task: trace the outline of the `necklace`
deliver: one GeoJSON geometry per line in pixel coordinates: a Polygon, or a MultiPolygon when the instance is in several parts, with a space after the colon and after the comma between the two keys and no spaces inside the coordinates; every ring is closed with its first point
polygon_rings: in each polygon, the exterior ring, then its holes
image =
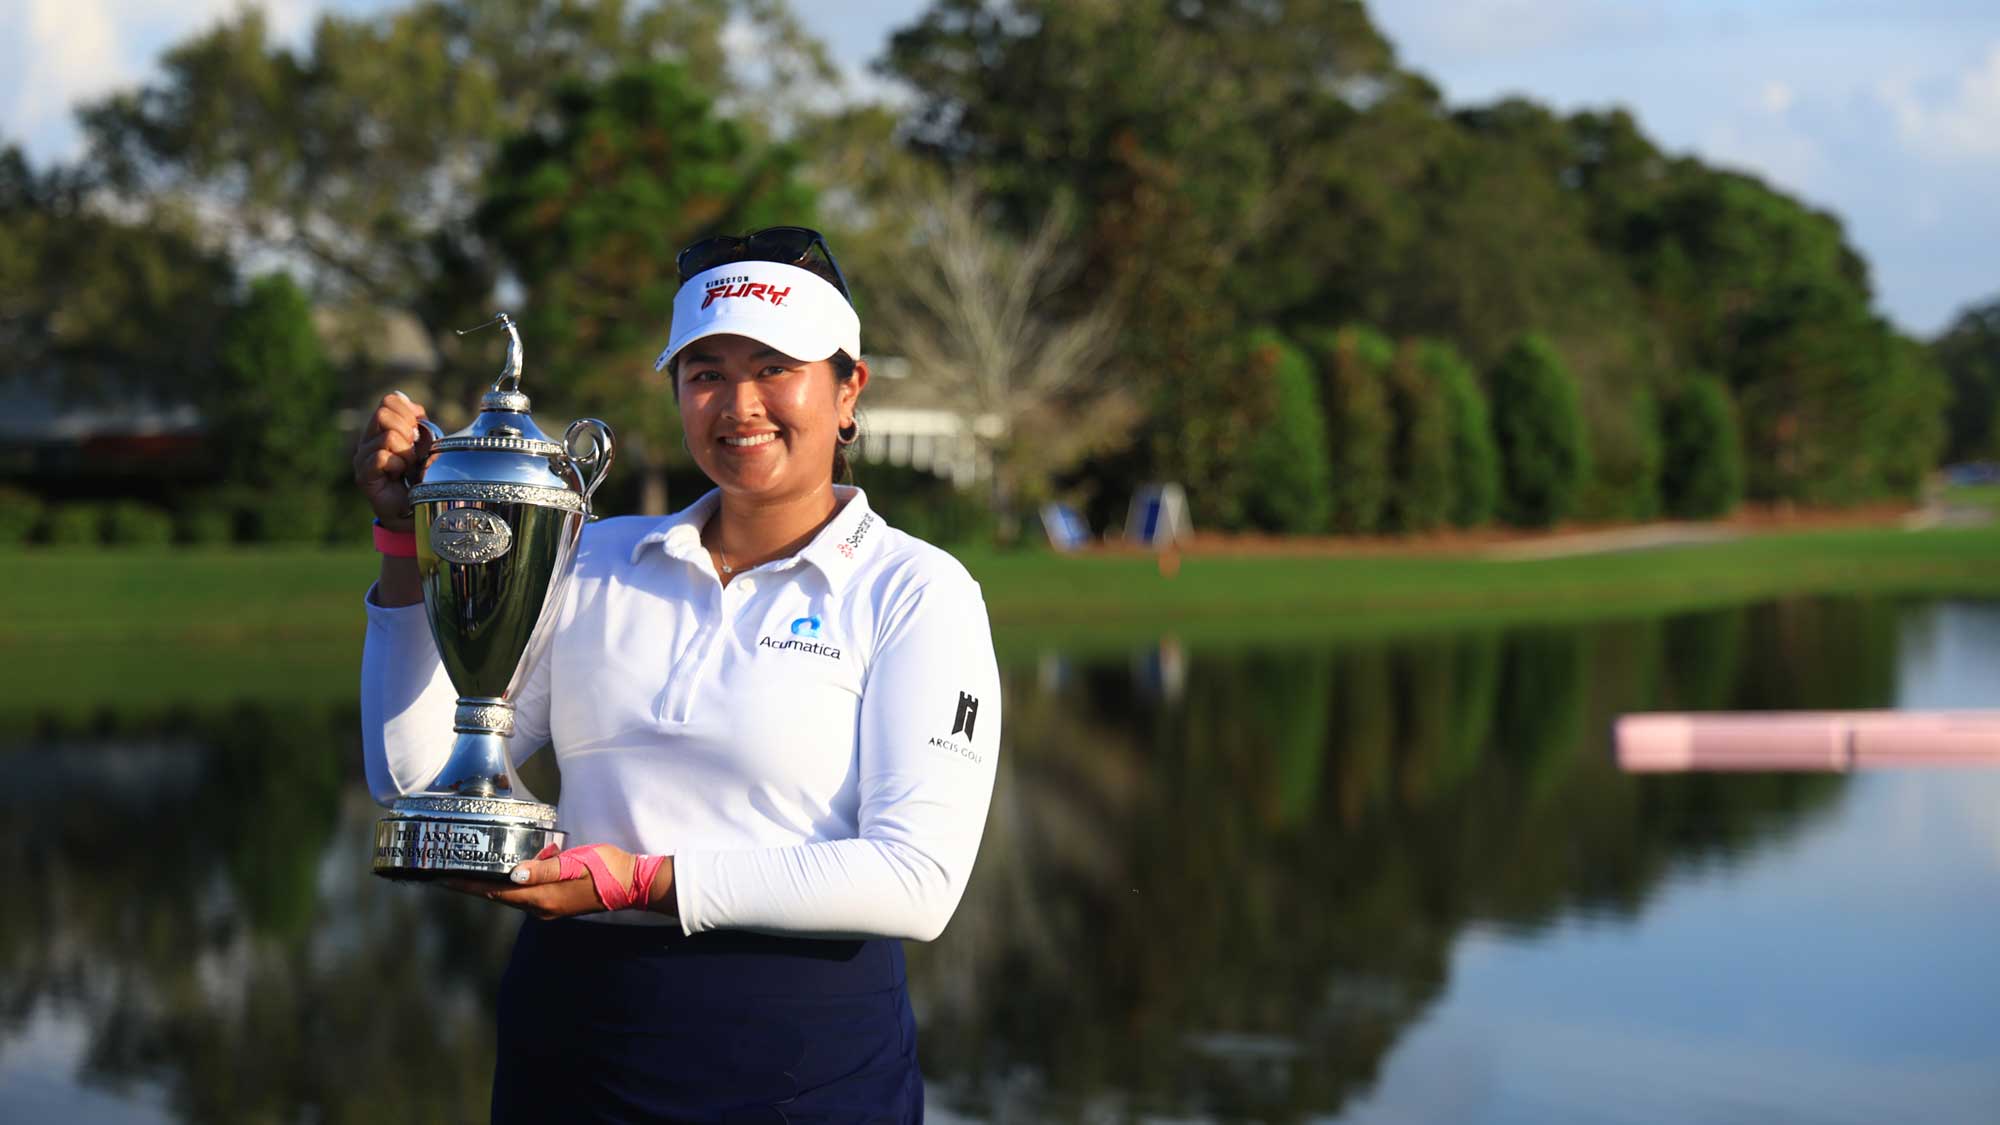
{"type": "Polygon", "coordinates": [[[731,576],[744,566],[740,564],[732,564],[723,550],[718,546],[710,546],[709,548],[714,556],[720,574],[724,576],[731,576]]]}

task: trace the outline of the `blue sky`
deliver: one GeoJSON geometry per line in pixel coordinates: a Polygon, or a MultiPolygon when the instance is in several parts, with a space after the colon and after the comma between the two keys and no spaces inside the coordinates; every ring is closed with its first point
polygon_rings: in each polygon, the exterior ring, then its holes
{"type": "MultiPolygon", "coordinates": [[[[1521,93],[1564,109],[1625,105],[1666,148],[1751,172],[1840,216],[1872,265],[1881,306],[1902,328],[1934,333],[1962,306],[2000,295],[2000,1],[1976,0],[1380,0],[1370,7],[1408,64],[1430,75],[1456,104],[1521,93]]],[[[0,0],[0,134],[45,161],[75,152],[72,101],[142,80],[161,47],[235,9],[241,0],[0,0]]],[[[845,62],[858,71],[879,53],[889,31],[924,10],[924,0],[805,0],[794,5],[845,62]]],[[[389,0],[263,0],[279,33],[302,38],[318,11],[378,11],[389,0]]]]}

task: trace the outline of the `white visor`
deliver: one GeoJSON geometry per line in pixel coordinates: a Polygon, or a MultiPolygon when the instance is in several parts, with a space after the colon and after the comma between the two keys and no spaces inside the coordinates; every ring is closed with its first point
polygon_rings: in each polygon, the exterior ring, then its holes
{"type": "Polygon", "coordinates": [[[669,342],[656,360],[655,371],[664,369],[685,347],[701,339],[718,335],[738,335],[753,339],[797,360],[812,362],[826,359],[837,351],[846,351],[851,358],[860,359],[860,329],[858,315],[836,287],[820,277],[797,266],[765,261],[740,261],[717,266],[686,281],[675,295],[669,342]]]}

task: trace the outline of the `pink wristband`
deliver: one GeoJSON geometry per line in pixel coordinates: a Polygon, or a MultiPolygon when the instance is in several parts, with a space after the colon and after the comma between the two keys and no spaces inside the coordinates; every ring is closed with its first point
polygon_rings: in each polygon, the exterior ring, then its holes
{"type": "Polygon", "coordinates": [[[416,540],[413,531],[396,531],[383,527],[378,519],[374,525],[373,532],[375,550],[386,556],[402,558],[416,558],[416,540]]]}
{"type": "MultiPolygon", "coordinates": [[[[581,877],[587,873],[591,877],[595,891],[607,910],[646,909],[650,903],[652,881],[668,857],[657,855],[636,854],[631,887],[622,886],[610,872],[595,845],[585,845],[557,853],[559,879],[567,880],[581,877]]],[[[549,858],[549,847],[537,859],[549,858]]]]}

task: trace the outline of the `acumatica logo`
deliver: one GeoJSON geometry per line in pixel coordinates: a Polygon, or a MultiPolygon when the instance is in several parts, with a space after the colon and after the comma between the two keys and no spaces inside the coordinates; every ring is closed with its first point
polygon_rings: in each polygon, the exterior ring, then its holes
{"type": "Polygon", "coordinates": [[[759,638],[758,647],[778,651],[795,651],[838,660],[842,651],[837,647],[816,643],[822,632],[822,619],[817,615],[808,615],[793,619],[789,628],[791,638],[782,640],[767,636],[759,638]]]}

